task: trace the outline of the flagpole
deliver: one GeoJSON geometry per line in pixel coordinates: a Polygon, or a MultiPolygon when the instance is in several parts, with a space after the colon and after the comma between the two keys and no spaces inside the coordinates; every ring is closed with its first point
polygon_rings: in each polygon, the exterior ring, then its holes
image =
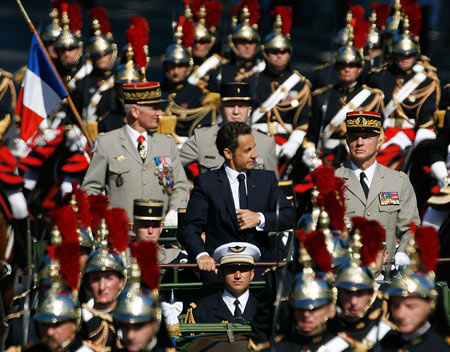
{"type": "Polygon", "coordinates": [[[53,62],[34,25],[28,15],[20,0],[16,0],[21,12],[30,28],[31,32],[36,34],[36,36],[47,58],[55,72],[57,77],[62,85],[65,87],[68,94],[66,98],[70,108],[74,115],[80,127],[82,132],[87,139],[90,149],[94,148],[93,147],[93,142],[85,126],[81,117],[76,108],[70,95],[66,85],[60,76],[53,62]]]}

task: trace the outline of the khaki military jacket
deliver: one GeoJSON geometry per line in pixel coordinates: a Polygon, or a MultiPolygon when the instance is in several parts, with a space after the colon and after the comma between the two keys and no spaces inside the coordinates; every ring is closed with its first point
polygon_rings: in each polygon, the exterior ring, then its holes
{"type": "MultiPolygon", "coordinates": [[[[220,168],[224,162],[224,158],[219,154],[216,145],[216,141],[217,133],[220,127],[216,125],[209,127],[205,127],[195,130],[194,135],[184,143],[180,151],[181,161],[184,167],[193,162],[199,163],[199,171],[202,173],[220,168]]],[[[256,130],[253,130],[253,135],[255,139],[256,149],[258,156],[256,163],[255,168],[274,171],[278,178],[276,150],[276,146],[274,138],[256,130]]]]}
{"type": "Polygon", "coordinates": [[[349,220],[354,216],[364,217],[369,220],[377,220],[386,230],[386,243],[389,254],[389,258],[392,259],[395,253],[395,244],[396,238],[399,242],[399,246],[398,251],[404,252],[407,244],[410,238],[410,224],[413,220],[417,225],[421,225],[417,207],[417,202],[413,188],[407,175],[403,173],[387,168],[381,164],[377,164],[367,199],[360,183],[350,165],[349,161],[345,165],[337,169],[335,173],[336,177],[344,177],[347,188],[345,192],[346,214],[349,220]]]}
{"type": "Polygon", "coordinates": [[[133,199],[144,198],[164,200],[164,211],[186,207],[189,196],[188,190],[189,186],[184,170],[181,164],[177,148],[175,143],[171,136],[154,133],[148,133],[148,150],[146,160],[142,161],[137,149],[128,134],[125,125],[121,128],[98,136],[96,140],[96,146],[91,163],[88,169],[81,188],[89,194],[101,194],[104,190],[110,201],[110,206],[124,208],[127,212],[129,219],[133,219],[133,199]]]}

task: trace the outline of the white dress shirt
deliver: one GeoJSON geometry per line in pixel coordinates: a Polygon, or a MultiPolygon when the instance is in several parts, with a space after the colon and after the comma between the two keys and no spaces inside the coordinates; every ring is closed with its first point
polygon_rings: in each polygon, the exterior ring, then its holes
{"type": "MultiPolygon", "coordinates": [[[[222,298],[230,311],[234,317],[235,307],[234,303],[236,299],[236,297],[232,295],[226,290],[224,290],[222,294],[222,298]]],[[[237,298],[238,299],[240,308],[242,313],[243,313],[246,307],[249,297],[249,291],[247,288],[247,291],[237,298]]]]}
{"type": "Polygon", "coordinates": [[[147,132],[140,133],[134,129],[132,128],[127,124],[126,126],[126,130],[134,145],[137,151],[138,143],[138,139],[141,135],[142,136],[145,138],[145,142],[143,143],[145,152],[147,155],[148,143],[148,136],[147,132]]]}
{"type": "Polygon", "coordinates": [[[368,186],[370,190],[370,188],[374,175],[376,169],[377,163],[376,161],[369,167],[365,170],[363,170],[359,169],[351,160],[351,167],[355,174],[358,180],[360,180],[360,175],[363,171],[364,172],[366,177],[364,179],[365,182],[368,186]]]}

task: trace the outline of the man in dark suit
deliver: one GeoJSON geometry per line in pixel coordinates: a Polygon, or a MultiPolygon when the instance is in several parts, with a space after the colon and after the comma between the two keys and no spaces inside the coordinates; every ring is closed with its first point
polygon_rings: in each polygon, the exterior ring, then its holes
{"type": "Polygon", "coordinates": [[[254,268],[254,262],[259,260],[261,254],[258,248],[250,243],[240,242],[233,242],[222,245],[215,250],[213,256],[216,261],[220,262],[220,273],[225,285],[223,292],[217,292],[198,301],[197,304],[191,303],[191,309],[195,323],[244,323],[251,320],[256,313],[257,299],[249,292],[249,286],[255,275],[254,268]]]}
{"type": "Polygon", "coordinates": [[[263,260],[272,260],[271,243],[268,232],[288,229],[293,227],[294,221],[294,209],[278,187],[274,171],[252,169],[257,155],[251,127],[241,122],[226,124],[219,130],[216,143],[219,152],[225,160],[222,168],[198,176],[188,204],[184,229],[181,235],[181,241],[191,258],[196,260],[201,270],[211,271],[215,270],[215,261],[211,256],[215,249],[223,244],[235,241],[244,241],[256,245],[261,251],[263,260]],[[201,237],[203,231],[207,235],[204,242],[201,237]]]}

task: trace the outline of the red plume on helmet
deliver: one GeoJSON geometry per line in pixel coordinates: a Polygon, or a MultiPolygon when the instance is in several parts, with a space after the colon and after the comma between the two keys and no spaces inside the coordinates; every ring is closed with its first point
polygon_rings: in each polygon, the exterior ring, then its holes
{"type": "Polygon", "coordinates": [[[327,193],[334,190],[334,169],[330,167],[319,167],[310,173],[312,180],[314,184],[317,188],[320,194],[327,193]]]}
{"type": "Polygon", "coordinates": [[[285,35],[289,35],[291,30],[292,22],[292,7],[290,6],[276,6],[274,10],[272,12],[272,16],[280,15],[281,16],[282,24],[282,33],[285,35]]]}
{"type": "Polygon", "coordinates": [[[193,46],[195,37],[195,24],[193,20],[189,19],[184,16],[180,16],[178,24],[179,27],[180,25],[183,29],[183,36],[182,40],[183,42],[183,46],[186,48],[190,48],[193,46]]]}
{"type": "Polygon", "coordinates": [[[389,16],[390,11],[390,7],[389,4],[375,3],[375,2],[371,4],[372,11],[375,11],[376,13],[377,18],[376,23],[378,29],[383,29],[387,20],[389,16]]]}
{"type": "Polygon", "coordinates": [[[410,31],[413,36],[419,36],[421,30],[422,24],[422,12],[420,7],[416,0],[401,0],[401,4],[404,12],[407,17],[408,17],[410,25],[410,31]]]}
{"type": "Polygon", "coordinates": [[[109,199],[105,196],[100,194],[98,195],[88,195],[88,199],[90,206],[91,222],[90,220],[91,228],[92,232],[97,233],[100,222],[102,218],[105,218],[107,208],[109,204],[109,199]]]}
{"type": "Polygon", "coordinates": [[[68,5],[68,11],[67,11],[70,22],[70,27],[72,32],[75,33],[79,31],[81,32],[82,26],[82,22],[81,9],[79,4],[75,3],[72,3],[68,5]]]}
{"type": "Polygon", "coordinates": [[[54,210],[49,213],[53,223],[57,226],[61,234],[62,239],[63,243],[71,243],[75,242],[79,244],[78,233],[77,234],[78,222],[77,217],[75,211],[71,205],[68,205],[61,207],[54,210]]]}
{"type": "Polygon", "coordinates": [[[222,3],[223,2],[214,0],[215,1],[208,1],[204,3],[206,12],[206,23],[208,27],[209,28],[214,32],[217,28],[219,25],[221,17],[222,11],[222,3]]]}
{"type": "Polygon", "coordinates": [[[370,28],[370,23],[364,18],[365,12],[364,8],[360,5],[350,5],[353,17],[352,21],[354,22],[354,44],[355,48],[359,49],[363,48],[366,42],[367,38],[370,28]]]}
{"type": "Polygon", "coordinates": [[[353,231],[357,229],[360,230],[363,225],[369,221],[363,217],[357,216],[355,216],[351,218],[351,220],[353,224],[353,231]]]}
{"type": "Polygon", "coordinates": [[[55,258],[59,261],[60,267],[60,272],[64,282],[70,287],[73,292],[78,290],[80,267],[79,259],[80,255],[80,246],[79,242],[71,242],[69,243],[63,243],[56,247],[55,254],[55,258]]]}
{"type": "Polygon", "coordinates": [[[51,0],[52,6],[52,7],[57,9],[59,13],[60,11],[61,13],[61,6],[63,2],[62,0],[51,0]]]}
{"type": "Polygon", "coordinates": [[[257,0],[243,0],[243,6],[247,6],[250,13],[250,17],[249,21],[250,25],[255,26],[253,25],[258,25],[258,24],[260,17],[260,8],[259,1],[257,0]]]}
{"type": "Polygon", "coordinates": [[[111,33],[111,29],[110,25],[105,8],[103,7],[96,7],[98,8],[93,8],[91,9],[89,17],[92,22],[95,19],[97,19],[100,25],[100,29],[102,33],[102,34],[106,35],[109,33],[111,33]]]}
{"type": "Polygon", "coordinates": [[[136,258],[138,263],[141,270],[141,281],[143,281],[147,287],[153,290],[158,289],[160,279],[159,268],[157,262],[157,244],[150,242],[145,241],[141,241],[136,243],[130,243],[130,249],[132,256],[136,258]]]}
{"type": "Polygon", "coordinates": [[[48,255],[49,255],[50,260],[53,259],[55,259],[55,253],[56,247],[52,245],[48,245],[50,246],[46,246],[46,250],[48,255]]]}
{"type": "Polygon", "coordinates": [[[190,9],[191,8],[195,21],[198,22],[200,19],[198,15],[200,10],[201,6],[204,5],[204,0],[185,0],[185,5],[189,5],[190,9]]]}
{"type": "Polygon", "coordinates": [[[71,194],[66,194],[63,200],[63,204],[69,204],[72,197],[75,197],[76,205],[78,209],[76,212],[77,217],[79,226],[87,230],[90,225],[91,216],[90,211],[90,205],[88,199],[88,195],[84,191],[79,188],[79,184],[73,181],[72,185],[73,189],[71,194]]]}
{"type": "Polygon", "coordinates": [[[141,68],[146,67],[147,59],[144,48],[145,44],[141,29],[138,27],[132,27],[126,30],[126,34],[127,40],[131,45],[133,49],[134,55],[134,59],[137,67],[141,68]]]}
{"type": "Polygon", "coordinates": [[[148,45],[150,37],[149,36],[150,31],[150,27],[148,22],[146,18],[142,17],[131,17],[129,21],[128,27],[130,28],[132,27],[136,27],[140,28],[141,32],[142,37],[143,35],[142,41],[144,45],[148,45]]]}
{"type": "Polygon", "coordinates": [[[378,221],[373,220],[371,221],[367,221],[360,226],[361,241],[363,245],[361,249],[361,264],[366,267],[375,262],[377,257],[377,253],[384,248],[386,235],[385,230],[378,221]]]}
{"type": "Polygon", "coordinates": [[[426,271],[435,271],[437,266],[440,249],[440,241],[436,230],[433,227],[425,226],[417,228],[414,236],[417,247],[420,255],[420,259],[422,264],[426,271]]]}
{"type": "Polygon", "coordinates": [[[128,246],[129,238],[129,220],[127,214],[125,210],[121,208],[107,209],[105,219],[108,226],[109,235],[108,236],[108,240],[110,244],[110,248],[117,250],[120,253],[124,252],[128,246]]]}
{"type": "Polygon", "coordinates": [[[332,271],[332,260],[331,255],[326,247],[325,236],[322,230],[318,229],[309,233],[305,233],[301,230],[297,230],[296,233],[300,243],[302,243],[312,259],[315,263],[318,268],[325,273],[328,273],[332,271]]]}

